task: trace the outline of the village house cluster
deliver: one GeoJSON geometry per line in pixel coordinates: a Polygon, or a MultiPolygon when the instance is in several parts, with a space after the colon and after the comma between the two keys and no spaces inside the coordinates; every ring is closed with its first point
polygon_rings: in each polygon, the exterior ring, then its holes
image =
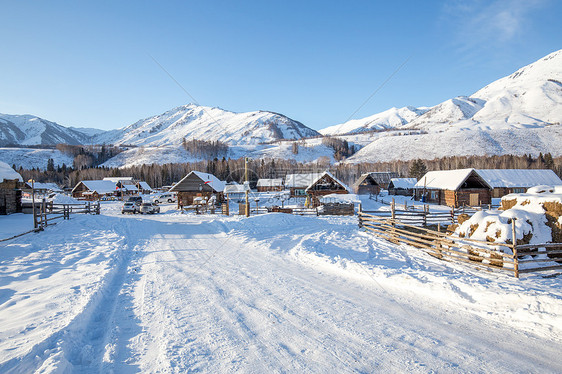
{"type": "MultiPolygon", "coordinates": [[[[427,172],[421,179],[411,178],[401,178],[396,172],[376,172],[364,173],[349,187],[328,171],[317,173],[288,174],[283,178],[259,179],[254,190],[259,193],[276,192],[282,193],[288,198],[304,198],[308,207],[316,207],[327,204],[325,197],[347,194],[367,195],[371,196],[380,194],[383,189],[390,195],[410,196],[419,201],[454,207],[491,205],[493,198],[500,198],[507,194],[525,192],[528,188],[539,185],[562,185],[562,180],[550,169],[460,169],[458,170],[434,171],[427,172]]],[[[108,177],[101,180],[82,180],[72,189],[71,194],[74,198],[87,201],[122,199],[126,197],[151,193],[159,191],[169,191],[177,194],[178,207],[189,206],[202,201],[220,204],[228,200],[239,200],[252,191],[248,183],[225,183],[212,174],[196,171],[192,171],[173,186],[157,190],[149,186],[146,182],[137,180],[132,177],[108,177]]],[[[0,163],[0,214],[8,214],[22,211],[22,193],[28,193],[32,187],[6,163],[0,163]]],[[[52,183],[35,183],[34,188],[37,193],[62,192],[60,188],[52,183]]]]}

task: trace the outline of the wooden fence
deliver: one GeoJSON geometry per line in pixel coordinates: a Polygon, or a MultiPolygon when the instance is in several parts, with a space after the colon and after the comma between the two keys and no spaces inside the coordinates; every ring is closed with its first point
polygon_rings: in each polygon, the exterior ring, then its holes
{"type": "Polygon", "coordinates": [[[99,202],[92,202],[69,204],[55,204],[42,201],[44,202],[37,202],[33,211],[33,219],[34,229],[6,238],[0,239],[0,243],[6,241],[34,232],[43,231],[46,226],[56,224],[52,221],[62,218],[64,220],[70,219],[71,214],[87,213],[88,214],[100,214],[100,206],[99,202]]]}
{"type": "Polygon", "coordinates": [[[526,273],[551,270],[562,269],[562,243],[550,243],[530,245],[518,245],[516,239],[515,220],[512,220],[512,243],[495,243],[453,236],[447,233],[421,226],[419,222],[405,222],[395,217],[381,216],[359,210],[359,226],[375,235],[395,243],[404,243],[423,250],[431,255],[440,259],[471,264],[490,269],[509,272],[518,278],[521,273],[526,273]]]}

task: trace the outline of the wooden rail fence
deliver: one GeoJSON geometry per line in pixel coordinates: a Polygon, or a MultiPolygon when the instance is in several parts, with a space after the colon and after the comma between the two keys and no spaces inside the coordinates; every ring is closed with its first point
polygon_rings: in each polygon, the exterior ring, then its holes
{"type": "Polygon", "coordinates": [[[407,244],[425,251],[429,254],[440,259],[465,263],[510,273],[517,277],[522,273],[562,269],[562,243],[548,243],[529,245],[518,245],[516,239],[515,220],[512,220],[512,243],[496,243],[458,237],[422,226],[423,221],[403,221],[396,217],[380,216],[368,212],[358,211],[359,227],[391,242],[407,244]]]}

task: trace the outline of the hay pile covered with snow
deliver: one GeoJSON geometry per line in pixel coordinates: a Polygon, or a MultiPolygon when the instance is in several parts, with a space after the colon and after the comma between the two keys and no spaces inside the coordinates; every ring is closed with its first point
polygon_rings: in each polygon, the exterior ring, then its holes
{"type": "Polygon", "coordinates": [[[84,202],[77,200],[74,198],[70,196],[62,194],[57,194],[52,198],[48,200],[52,202],[52,203],[57,204],[83,204],[84,202]]]}
{"type": "Polygon", "coordinates": [[[502,198],[500,211],[492,210],[478,212],[468,219],[459,221],[459,225],[455,230],[457,236],[497,243],[512,243],[512,220],[515,219],[516,237],[518,244],[536,244],[562,241],[562,186],[537,186],[529,189],[527,193],[513,194],[506,195],[502,198]]]}

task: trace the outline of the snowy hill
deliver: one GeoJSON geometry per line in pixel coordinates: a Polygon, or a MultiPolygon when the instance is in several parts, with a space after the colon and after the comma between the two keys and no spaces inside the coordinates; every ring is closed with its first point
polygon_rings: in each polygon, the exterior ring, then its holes
{"type": "Polygon", "coordinates": [[[175,108],[160,115],[141,120],[124,128],[107,132],[95,137],[94,141],[98,143],[115,144],[127,144],[149,146],[157,146],[180,145],[183,138],[213,141],[219,140],[230,145],[255,144],[265,143],[285,139],[297,139],[320,135],[315,131],[300,123],[280,114],[264,111],[259,111],[243,113],[236,113],[217,108],[206,107],[190,104],[175,108]]]}
{"type": "Polygon", "coordinates": [[[426,159],[457,155],[469,155],[534,154],[551,152],[554,157],[562,155],[562,76],[562,50],[553,53],[513,73],[490,84],[468,97],[462,96],[447,100],[431,108],[401,128],[428,132],[424,135],[396,136],[379,137],[348,160],[348,162],[371,162],[397,160],[426,159]]]}
{"type": "Polygon", "coordinates": [[[73,157],[66,154],[56,149],[16,148],[0,148],[0,160],[10,165],[11,166],[15,164],[17,168],[22,167],[26,169],[36,168],[44,171],[47,167],[47,163],[49,159],[53,159],[55,166],[61,166],[64,164],[68,166],[73,166],[73,157]]]}
{"type": "Polygon", "coordinates": [[[351,120],[341,124],[328,127],[321,130],[319,132],[324,135],[332,135],[353,134],[377,130],[382,130],[402,127],[427,111],[429,109],[424,107],[418,108],[408,106],[401,108],[392,108],[383,112],[361,119],[351,120]]]}
{"type": "Polygon", "coordinates": [[[89,140],[89,135],[77,128],[68,128],[42,118],[30,115],[18,115],[0,114],[0,146],[9,145],[54,145],[60,143],[64,143],[74,145],[87,143],[89,140]]]}

